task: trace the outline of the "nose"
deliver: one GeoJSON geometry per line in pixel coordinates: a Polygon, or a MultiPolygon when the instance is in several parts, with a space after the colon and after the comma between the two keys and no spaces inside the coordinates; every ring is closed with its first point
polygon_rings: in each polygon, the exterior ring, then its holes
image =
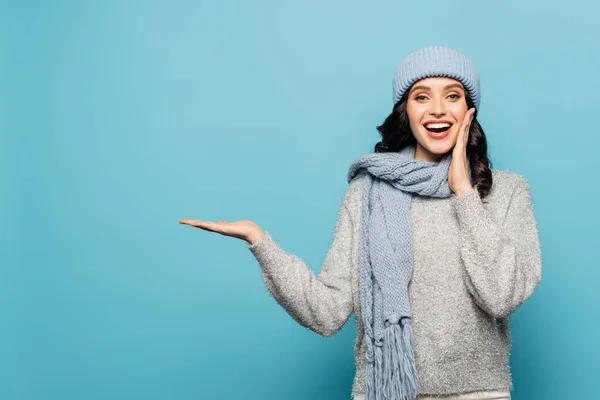
{"type": "Polygon", "coordinates": [[[429,113],[437,118],[441,116],[446,114],[446,108],[443,99],[437,99],[430,102],[430,106],[429,113]]]}

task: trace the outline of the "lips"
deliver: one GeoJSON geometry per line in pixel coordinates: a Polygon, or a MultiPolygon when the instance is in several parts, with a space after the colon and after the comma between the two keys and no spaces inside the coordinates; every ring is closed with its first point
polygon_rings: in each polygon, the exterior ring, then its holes
{"type": "Polygon", "coordinates": [[[429,135],[437,138],[441,135],[445,136],[443,134],[448,132],[453,125],[450,121],[442,120],[429,120],[431,121],[426,121],[423,125],[427,131],[429,135]]]}
{"type": "Polygon", "coordinates": [[[449,121],[443,120],[432,120],[428,121],[423,124],[429,136],[434,139],[441,139],[445,138],[448,134],[453,124],[449,121]]]}

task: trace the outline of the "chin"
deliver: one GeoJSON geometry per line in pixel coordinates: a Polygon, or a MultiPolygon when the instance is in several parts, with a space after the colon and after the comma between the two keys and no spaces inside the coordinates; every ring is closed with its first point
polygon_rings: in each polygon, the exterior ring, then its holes
{"type": "Polygon", "coordinates": [[[429,152],[433,154],[441,156],[447,153],[452,150],[454,146],[452,139],[448,137],[448,138],[441,140],[436,140],[432,142],[431,140],[427,140],[422,147],[429,152]]]}
{"type": "Polygon", "coordinates": [[[428,150],[432,153],[438,155],[443,155],[447,153],[454,147],[448,144],[437,143],[430,146],[429,146],[428,150]]]}

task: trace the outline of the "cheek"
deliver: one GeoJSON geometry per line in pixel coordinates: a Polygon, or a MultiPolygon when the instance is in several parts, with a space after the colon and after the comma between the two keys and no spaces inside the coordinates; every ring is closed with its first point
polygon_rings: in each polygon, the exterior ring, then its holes
{"type": "Polygon", "coordinates": [[[457,121],[457,122],[462,123],[463,120],[465,115],[468,110],[466,103],[462,103],[458,104],[454,104],[450,109],[450,112],[453,114],[457,121]]]}
{"type": "Polygon", "coordinates": [[[417,107],[412,106],[407,108],[407,113],[411,129],[413,130],[413,132],[420,127],[421,127],[421,123],[423,112],[417,107]]]}
{"type": "Polygon", "coordinates": [[[424,134],[425,136],[424,129],[421,125],[420,120],[410,119],[409,118],[410,127],[411,131],[415,137],[424,136],[424,134]]]}

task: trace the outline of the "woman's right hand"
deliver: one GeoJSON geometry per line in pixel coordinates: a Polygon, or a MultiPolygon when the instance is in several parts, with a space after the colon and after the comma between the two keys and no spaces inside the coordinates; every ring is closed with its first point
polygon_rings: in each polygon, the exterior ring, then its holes
{"type": "Polygon", "coordinates": [[[256,243],[263,235],[264,233],[258,224],[250,220],[242,220],[231,222],[220,220],[215,222],[187,219],[182,219],[178,222],[181,224],[185,224],[205,230],[209,231],[216,232],[222,235],[229,236],[245,240],[252,245],[256,243]]]}

